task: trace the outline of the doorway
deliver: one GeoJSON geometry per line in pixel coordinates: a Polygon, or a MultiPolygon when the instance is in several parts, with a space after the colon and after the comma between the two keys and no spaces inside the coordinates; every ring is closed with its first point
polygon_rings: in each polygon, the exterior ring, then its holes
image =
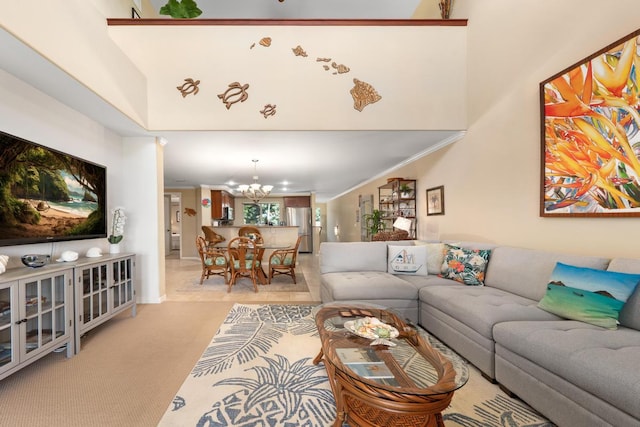
{"type": "Polygon", "coordinates": [[[181,207],[181,195],[178,193],[168,193],[164,195],[165,225],[165,256],[181,257],[181,232],[182,228],[181,207]]]}

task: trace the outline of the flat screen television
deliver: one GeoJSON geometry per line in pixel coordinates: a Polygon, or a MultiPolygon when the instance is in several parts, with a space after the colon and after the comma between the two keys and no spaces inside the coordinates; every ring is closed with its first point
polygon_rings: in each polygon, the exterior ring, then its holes
{"type": "Polygon", "coordinates": [[[0,246],[16,245],[106,237],[106,167],[66,154],[0,131],[0,246]]]}

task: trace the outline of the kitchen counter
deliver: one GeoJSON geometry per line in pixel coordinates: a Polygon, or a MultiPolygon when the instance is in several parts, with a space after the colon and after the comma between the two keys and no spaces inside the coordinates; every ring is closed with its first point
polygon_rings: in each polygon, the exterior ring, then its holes
{"type": "MultiPolygon", "coordinates": [[[[295,245],[298,237],[298,226],[257,226],[262,235],[264,242],[266,248],[282,248],[295,245]]],[[[238,231],[243,226],[217,226],[211,228],[217,233],[226,238],[226,240],[215,246],[226,246],[231,239],[238,236],[238,231]]]]}

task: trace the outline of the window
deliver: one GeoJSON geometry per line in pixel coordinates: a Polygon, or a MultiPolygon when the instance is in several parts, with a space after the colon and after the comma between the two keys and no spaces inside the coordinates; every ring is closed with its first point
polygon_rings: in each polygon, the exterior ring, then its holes
{"type": "Polygon", "coordinates": [[[244,224],[265,225],[278,225],[280,222],[280,203],[261,203],[257,204],[249,203],[243,203],[243,218],[244,224]]]}

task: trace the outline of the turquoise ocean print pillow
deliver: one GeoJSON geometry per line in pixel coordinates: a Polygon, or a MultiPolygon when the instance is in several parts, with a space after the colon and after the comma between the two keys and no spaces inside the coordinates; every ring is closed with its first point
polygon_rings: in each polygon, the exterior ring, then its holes
{"type": "Polygon", "coordinates": [[[617,329],[618,317],[623,306],[640,281],[640,274],[630,274],[579,267],[557,263],[549,281],[546,293],[537,306],[542,309],[563,317],[584,322],[611,329],[617,329]]]}

